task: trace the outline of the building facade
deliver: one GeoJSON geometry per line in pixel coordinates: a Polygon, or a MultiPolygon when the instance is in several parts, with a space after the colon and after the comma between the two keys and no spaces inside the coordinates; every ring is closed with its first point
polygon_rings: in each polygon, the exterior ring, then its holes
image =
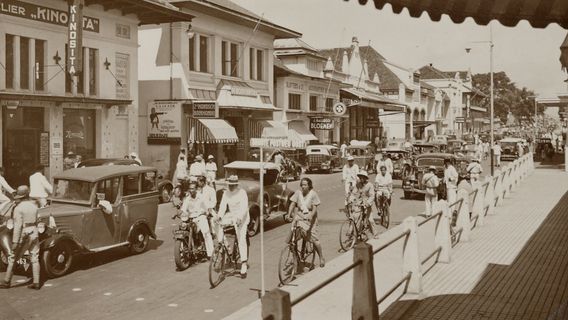
{"type": "Polygon", "coordinates": [[[128,13],[120,10],[125,4],[120,0],[112,2],[88,0],[72,9],[67,1],[55,0],[33,1],[14,1],[2,1],[0,16],[0,92],[2,143],[0,160],[5,169],[8,182],[14,185],[27,184],[29,176],[39,164],[48,168],[45,172],[48,177],[62,171],[64,156],[71,152],[85,159],[122,157],[129,153],[138,151],[138,40],[137,31],[138,25],[160,21],[191,21],[191,16],[165,4],[147,0],[130,7],[128,13]],[[82,22],[82,26],[69,24],[76,19],[82,22]]]}
{"type": "Polygon", "coordinates": [[[250,139],[260,138],[263,120],[272,120],[276,109],[273,102],[274,90],[273,63],[274,39],[300,37],[299,33],[271,23],[230,1],[218,0],[204,2],[195,0],[174,3],[184,12],[195,16],[191,24],[179,23],[150,26],[141,29],[138,35],[145,37],[140,48],[140,89],[139,96],[141,107],[139,136],[142,160],[157,167],[165,174],[172,175],[180,149],[188,150],[188,154],[214,155],[219,167],[231,161],[247,159],[250,149],[250,139]],[[170,120],[168,125],[161,126],[155,119],[160,117],[170,120]]]}

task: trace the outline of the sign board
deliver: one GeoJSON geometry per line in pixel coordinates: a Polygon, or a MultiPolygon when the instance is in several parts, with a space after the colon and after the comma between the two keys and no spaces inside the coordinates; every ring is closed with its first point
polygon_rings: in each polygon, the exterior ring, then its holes
{"type": "Polygon", "coordinates": [[[53,137],[51,140],[51,155],[54,156],[62,156],[63,154],[63,138],[61,137],[53,137]]]}
{"type": "Polygon", "coordinates": [[[82,71],[82,35],[83,25],[82,27],[83,15],[82,13],[84,4],[82,0],[73,0],[69,2],[68,27],[68,39],[67,66],[70,74],[73,75],[82,71]]]}
{"type": "Polygon", "coordinates": [[[49,166],[49,153],[50,145],[49,132],[44,132],[40,133],[40,164],[47,167],[49,166]]]}
{"type": "Polygon", "coordinates": [[[455,119],[455,123],[465,123],[465,117],[456,117],[455,119]]]}
{"type": "MultiPolygon", "coordinates": [[[[0,14],[8,15],[31,20],[63,26],[67,27],[69,22],[69,17],[68,12],[37,5],[30,3],[14,0],[0,0],[0,14]]],[[[99,19],[86,16],[82,16],[82,26],[85,31],[99,33],[99,19]]]]}
{"type": "Polygon", "coordinates": [[[341,116],[345,114],[347,109],[347,108],[345,104],[341,102],[338,102],[334,104],[333,109],[334,114],[341,116]]]}
{"type": "Polygon", "coordinates": [[[129,54],[117,53],[115,55],[115,74],[116,80],[115,84],[116,96],[117,99],[123,99],[127,100],[130,99],[129,76],[130,69],[129,64],[129,54]]]}
{"type": "Polygon", "coordinates": [[[344,98],[340,100],[342,101],[341,102],[348,106],[353,106],[357,105],[361,103],[361,100],[357,100],[353,99],[344,98]]]}
{"type": "Polygon", "coordinates": [[[192,106],[191,113],[194,118],[219,118],[219,110],[216,101],[193,101],[192,106]]]}
{"type": "Polygon", "coordinates": [[[378,128],[380,127],[380,123],[379,119],[366,119],[366,127],[369,128],[378,128]]]}
{"type": "Polygon", "coordinates": [[[310,129],[319,130],[330,130],[334,129],[334,122],[331,118],[319,117],[312,117],[314,118],[310,118],[310,129]]]}
{"type": "Polygon", "coordinates": [[[181,102],[177,101],[156,101],[148,103],[148,133],[147,140],[148,144],[181,144],[181,127],[182,111],[181,102]]]}

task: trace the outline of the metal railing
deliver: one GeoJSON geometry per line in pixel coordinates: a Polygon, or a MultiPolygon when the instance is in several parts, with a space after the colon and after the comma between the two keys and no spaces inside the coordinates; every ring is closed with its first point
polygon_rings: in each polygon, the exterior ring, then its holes
{"type": "Polygon", "coordinates": [[[532,153],[528,153],[505,167],[493,177],[488,177],[483,184],[475,186],[474,190],[470,192],[458,192],[458,198],[455,202],[450,204],[443,200],[436,203],[440,208],[434,214],[419,222],[415,217],[408,217],[403,221],[404,231],[374,249],[368,243],[358,242],[355,246],[353,253],[353,262],[319,284],[292,300],[288,292],[280,289],[275,289],[267,293],[262,299],[262,319],[283,320],[288,320],[292,318],[292,307],[298,304],[346,274],[353,270],[353,287],[351,311],[352,319],[375,319],[379,317],[378,307],[404,284],[404,288],[395,301],[407,293],[422,294],[422,277],[427,273],[438,263],[449,263],[452,248],[460,241],[469,241],[471,230],[478,226],[483,226],[485,218],[513,191],[516,186],[532,172],[534,165],[532,158],[532,153]],[[404,276],[377,299],[376,294],[373,261],[376,254],[391,246],[404,238],[402,269],[404,276]],[[435,228],[434,236],[435,250],[420,260],[419,242],[417,235],[418,228],[438,218],[435,228]],[[435,256],[435,262],[423,272],[422,267],[435,256]],[[459,234],[459,239],[453,243],[453,239],[459,234]]]}

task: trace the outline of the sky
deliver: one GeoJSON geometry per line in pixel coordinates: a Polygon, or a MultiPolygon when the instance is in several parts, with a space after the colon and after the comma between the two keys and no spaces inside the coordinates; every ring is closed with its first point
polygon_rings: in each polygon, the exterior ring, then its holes
{"type": "MultiPolygon", "coordinates": [[[[233,0],[232,1],[264,17],[265,19],[303,34],[302,40],[319,49],[350,46],[352,36],[357,36],[361,46],[370,44],[388,60],[397,64],[414,70],[431,63],[435,67],[444,71],[466,70],[471,69],[472,73],[487,73],[490,69],[490,56],[489,52],[490,26],[478,26],[470,17],[461,24],[455,24],[445,15],[440,22],[432,22],[426,13],[419,18],[410,17],[406,9],[400,14],[394,14],[388,4],[381,10],[376,10],[371,0],[364,7],[354,0],[233,0]],[[468,55],[465,48],[472,48],[468,55]]],[[[543,97],[550,97],[568,90],[565,81],[568,77],[561,69],[559,60],[560,52],[559,48],[568,32],[555,24],[543,29],[534,29],[524,20],[513,28],[502,26],[498,21],[492,21],[494,49],[494,72],[505,71],[512,80],[520,87],[527,87],[543,97]]]]}

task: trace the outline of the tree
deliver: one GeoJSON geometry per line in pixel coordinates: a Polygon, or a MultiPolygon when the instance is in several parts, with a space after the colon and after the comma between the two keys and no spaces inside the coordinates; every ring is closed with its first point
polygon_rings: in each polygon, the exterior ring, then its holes
{"type": "MultiPolygon", "coordinates": [[[[494,73],[494,108],[495,116],[498,117],[506,124],[509,111],[519,121],[524,118],[529,119],[534,118],[534,97],[530,97],[535,95],[534,91],[527,89],[526,87],[518,88],[514,82],[513,83],[504,71],[494,73]]],[[[482,101],[483,107],[490,108],[490,73],[472,75],[472,81],[474,87],[487,95],[482,101]]]]}

